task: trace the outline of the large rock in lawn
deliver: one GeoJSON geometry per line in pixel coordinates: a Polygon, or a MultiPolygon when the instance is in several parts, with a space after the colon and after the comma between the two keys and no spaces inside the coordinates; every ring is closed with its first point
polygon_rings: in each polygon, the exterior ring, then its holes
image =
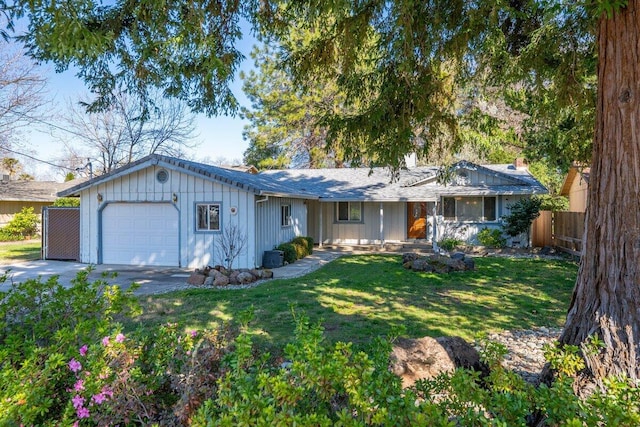
{"type": "Polygon", "coordinates": [[[443,372],[451,372],[458,368],[468,368],[486,372],[486,368],[481,364],[479,355],[476,349],[460,337],[442,337],[436,338],[425,337],[417,339],[411,339],[401,338],[396,341],[390,356],[390,370],[402,379],[403,388],[412,386],[417,380],[434,378],[443,372]]]}

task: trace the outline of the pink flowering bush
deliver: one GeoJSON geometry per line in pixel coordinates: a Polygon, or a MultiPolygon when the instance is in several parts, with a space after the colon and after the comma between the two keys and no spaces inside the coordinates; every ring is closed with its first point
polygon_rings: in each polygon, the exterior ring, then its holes
{"type": "MultiPolygon", "coordinates": [[[[54,421],[61,418],[67,405],[79,405],[79,398],[72,402],[67,390],[81,391],[87,388],[87,380],[78,376],[87,370],[87,356],[90,344],[119,329],[119,321],[138,314],[141,310],[133,294],[134,286],[124,293],[118,286],[109,284],[107,279],[114,278],[104,275],[93,281],[89,281],[90,268],[76,274],[70,287],[64,288],[55,276],[45,281],[38,279],[12,284],[9,291],[0,293],[0,425],[37,425],[58,424],[54,421]]],[[[76,411],[79,418],[88,418],[91,411],[76,411]]],[[[77,408],[89,408],[83,404],[77,408]]]]}
{"type": "Polygon", "coordinates": [[[233,339],[228,329],[217,331],[181,331],[176,324],[165,324],[154,332],[141,335],[123,332],[119,322],[138,314],[140,310],[132,291],[122,292],[119,287],[107,284],[107,276],[90,282],[88,270],[78,274],[69,289],[61,286],[56,277],[46,281],[32,280],[12,285],[11,290],[0,294],[0,425],[31,426],[159,425],[168,426],[186,424],[203,400],[212,398],[216,388],[216,380],[220,377],[221,361],[233,339]]]}

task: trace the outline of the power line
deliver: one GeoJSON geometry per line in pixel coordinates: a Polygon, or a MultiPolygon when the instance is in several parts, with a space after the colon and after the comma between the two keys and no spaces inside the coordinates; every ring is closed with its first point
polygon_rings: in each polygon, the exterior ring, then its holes
{"type": "Polygon", "coordinates": [[[54,124],[46,121],[37,117],[33,117],[21,112],[17,111],[12,111],[13,114],[17,114],[31,121],[38,122],[53,128],[63,131],[82,138],[86,138],[86,136],[80,133],[54,124]]]}
{"type": "Polygon", "coordinates": [[[44,160],[39,159],[33,156],[20,152],[7,148],[3,147],[0,150],[2,150],[6,151],[26,157],[36,161],[39,162],[58,168],[63,169],[65,169],[72,172],[76,172],[76,169],[67,167],[66,166],[58,165],[55,164],[44,160]]]}

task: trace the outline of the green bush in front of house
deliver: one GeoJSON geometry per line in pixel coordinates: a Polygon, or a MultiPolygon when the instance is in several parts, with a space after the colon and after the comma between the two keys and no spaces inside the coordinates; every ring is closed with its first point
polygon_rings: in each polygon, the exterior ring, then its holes
{"type": "Polygon", "coordinates": [[[503,236],[501,230],[497,229],[491,229],[484,227],[478,232],[477,237],[478,240],[481,245],[491,248],[502,248],[506,246],[507,241],[503,236]]]}
{"type": "Polygon", "coordinates": [[[277,250],[283,251],[284,255],[284,262],[290,264],[295,262],[298,258],[296,248],[292,243],[282,243],[276,247],[276,251],[277,250]]]}
{"type": "Polygon", "coordinates": [[[445,250],[450,251],[451,251],[462,245],[465,242],[461,239],[452,237],[444,237],[446,238],[442,238],[438,243],[438,246],[445,250]]]}
{"type": "Polygon", "coordinates": [[[295,246],[297,255],[299,259],[303,258],[309,255],[313,252],[313,238],[309,237],[298,236],[290,242],[295,246]]]}
{"type": "Polygon", "coordinates": [[[38,215],[34,213],[34,207],[23,207],[20,213],[15,214],[12,220],[4,227],[0,229],[0,241],[16,241],[23,240],[27,237],[34,236],[38,233],[38,226],[40,219],[38,215]]]}
{"type": "Polygon", "coordinates": [[[287,263],[292,263],[299,259],[301,259],[313,253],[313,238],[311,237],[298,236],[290,242],[278,245],[275,249],[279,250],[284,252],[284,261],[287,263]]]}

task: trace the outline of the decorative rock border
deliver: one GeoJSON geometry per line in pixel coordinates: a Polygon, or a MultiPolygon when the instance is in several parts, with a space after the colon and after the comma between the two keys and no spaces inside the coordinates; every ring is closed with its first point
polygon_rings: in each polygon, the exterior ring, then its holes
{"type": "Polygon", "coordinates": [[[250,284],[262,279],[269,279],[273,277],[273,272],[268,269],[251,269],[229,270],[222,266],[218,265],[214,267],[207,266],[203,269],[196,269],[187,280],[187,284],[196,286],[219,287],[224,287],[230,285],[245,285],[250,284]]]}

